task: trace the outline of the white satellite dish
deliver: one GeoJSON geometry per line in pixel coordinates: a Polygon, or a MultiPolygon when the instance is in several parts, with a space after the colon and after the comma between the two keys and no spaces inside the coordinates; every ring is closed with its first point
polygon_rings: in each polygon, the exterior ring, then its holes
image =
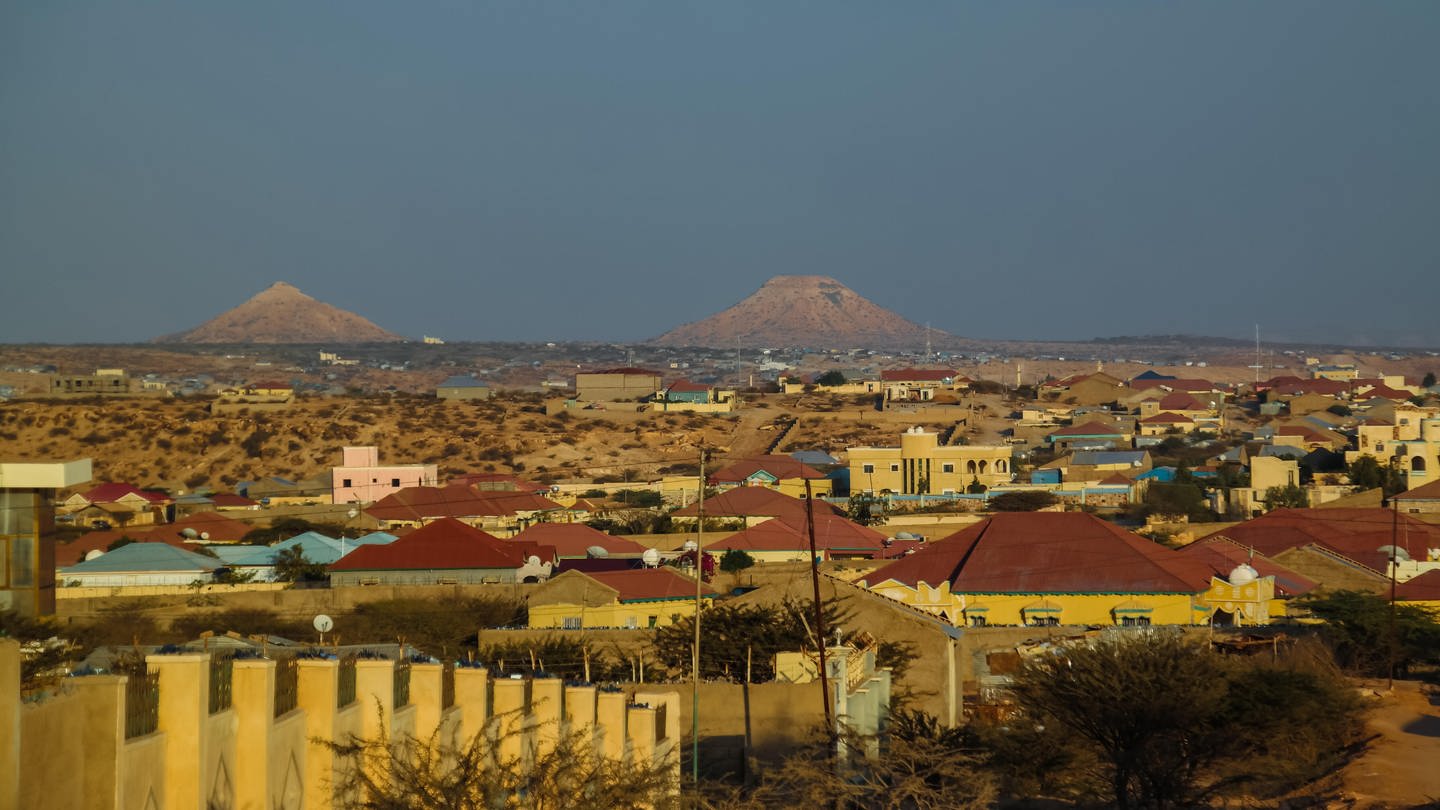
{"type": "Polygon", "coordinates": [[[198,532],[193,528],[187,527],[181,531],[182,536],[190,539],[194,539],[199,536],[198,532]]]}
{"type": "Polygon", "coordinates": [[[683,543],[682,549],[687,552],[694,551],[698,548],[698,544],[693,540],[688,540],[683,543]]]}
{"type": "Polygon", "coordinates": [[[591,558],[603,558],[608,557],[608,550],[601,546],[597,545],[594,545],[587,548],[587,556],[591,558]]]}
{"type": "Polygon", "coordinates": [[[199,536],[201,540],[206,541],[210,540],[210,536],[208,532],[201,532],[199,536]]]}
{"type": "Polygon", "coordinates": [[[88,561],[102,556],[105,552],[99,549],[92,549],[91,551],[87,552],[84,559],[88,561]]]}
{"type": "Polygon", "coordinates": [[[642,560],[647,567],[658,567],[660,560],[660,553],[655,548],[649,548],[644,551],[642,555],[642,560]]]}
{"type": "Polygon", "coordinates": [[[322,634],[330,631],[334,625],[333,619],[329,616],[324,614],[320,614],[314,617],[312,624],[317,631],[322,634]]]}
{"type": "Polygon", "coordinates": [[[538,556],[532,555],[527,559],[527,564],[531,566],[537,567],[541,565],[541,560],[538,556]]]}

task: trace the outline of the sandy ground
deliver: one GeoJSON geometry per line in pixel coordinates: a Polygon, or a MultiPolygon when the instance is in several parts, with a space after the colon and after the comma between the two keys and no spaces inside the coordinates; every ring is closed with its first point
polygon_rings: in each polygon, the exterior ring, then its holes
{"type": "Polygon", "coordinates": [[[1379,735],[1366,752],[1346,768],[1344,778],[1347,806],[1362,808],[1440,808],[1440,690],[1412,681],[1397,681],[1393,692],[1386,694],[1384,681],[1366,684],[1377,695],[1366,726],[1370,733],[1379,735]]]}

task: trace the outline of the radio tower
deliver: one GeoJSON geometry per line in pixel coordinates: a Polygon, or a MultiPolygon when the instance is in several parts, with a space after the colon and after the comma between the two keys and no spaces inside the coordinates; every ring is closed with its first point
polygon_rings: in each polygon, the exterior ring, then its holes
{"type": "Polygon", "coordinates": [[[1260,382],[1261,370],[1263,367],[1261,360],[1260,331],[1258,324],[1255,324],[1255,342],[1256,350],[1255,363],[1251,366],[1255,371],[1255,382],[1257,386],[1260,382]]]}

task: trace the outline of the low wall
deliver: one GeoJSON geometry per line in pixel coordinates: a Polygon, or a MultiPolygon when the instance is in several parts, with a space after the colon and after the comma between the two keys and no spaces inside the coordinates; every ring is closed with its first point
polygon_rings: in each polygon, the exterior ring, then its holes
{"type": "Polygon", "coordinates": [[[431,738],[432,733],[473,739],[491,719],[519,730],[516,736],[498,740],[499,751],[542,750],[557,739],[564,719],[574,733],[593,735],[595,748],[610,757],[649,760],[670,770],[678,790],[680,702],[673,688],[637,686],[625,692],[601,693],[593,686],[568,686],[558,679],[492,679],[487,669],[447,669],[439,664],[408,664],[409,700],[397,700],[400,665],[391,660],[361,660],[354,663],[354,700],[340,708],[341,663],[332,659],[305,659],[294,663],[294,691],[277,688],[279,663],[264,659],[236,659],[229,670],[231,705],[211,707],[211,676],[225,677],[206,653],[148,656],[146,664],[159,680],[154,729],[127,739],[127,676],[103,675],[68,679],[57,692],[33,703],[19,703],[18,644],[0,638],[0,722],[8,727],[0,739],[0,810],[68,810],[72,808],[221,807],[304,807],[327,810],[335,805],[335,789],[346,781],[333,756],[313,739],[342,739],[355,732],[369,739],[431,738]],[[276,701],[281,694],[294,695],[294,709],[277,711],[276,701]]]}

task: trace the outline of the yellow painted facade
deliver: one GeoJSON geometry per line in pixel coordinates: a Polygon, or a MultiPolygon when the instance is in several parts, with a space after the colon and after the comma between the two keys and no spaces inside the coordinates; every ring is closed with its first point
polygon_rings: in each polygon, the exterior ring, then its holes
{"type": "Polygon", "coordinates": [[[1012,450],[1008,446],[976,445],[938,446],[938,434],[915,428],[902,434],[900,447],[848,447],[851,492],[879,493],[886,490],[899,494],[929,494],[962,493],[976,480],[988,487],[1010,483],[1012,450]]]}
{"type": "Polygon", "coordinates": [[[958,626],[1081,625],[1205,625],[1221,611],[1235,617],[1236,624],[1263,624],[1286,613],[1283,603],[1275,595],[1273,577],[1264,577],[1238,587],[1216,577],[1206,591],[1194,594],[1176,593],[1074,593],[991,594],[951,593],[948,580],[935,587],[921,581],[916,588],[893,580],[873,584],[869,590],[915,608],[939,615],[958,626]]]}
{"type": "Polygon", "coordinates": [[[695,600],[692,596],[686,599],[622,602],[594,605],[561,602],[543,605],[532,605],[529,609],[529,627],[533,629],[563,629],[618,628],[637,629],[667,627],[680,618],[694,616],[695,600]]]}
{"type": "Polygon", "coordinates": [[[1412,489],[1435,480],[1440,473],[1440,408],[1407,406],[1395,407],[1394,425],[1360,425],[1357,432],[1357,450],[1346,451],[1346,460],[1348,464],[1365,455],[1373,456],[1381,466],[1387,466],[1398,456],[1397,466],[1405,474],[1406,489],[1412,489]]]}

